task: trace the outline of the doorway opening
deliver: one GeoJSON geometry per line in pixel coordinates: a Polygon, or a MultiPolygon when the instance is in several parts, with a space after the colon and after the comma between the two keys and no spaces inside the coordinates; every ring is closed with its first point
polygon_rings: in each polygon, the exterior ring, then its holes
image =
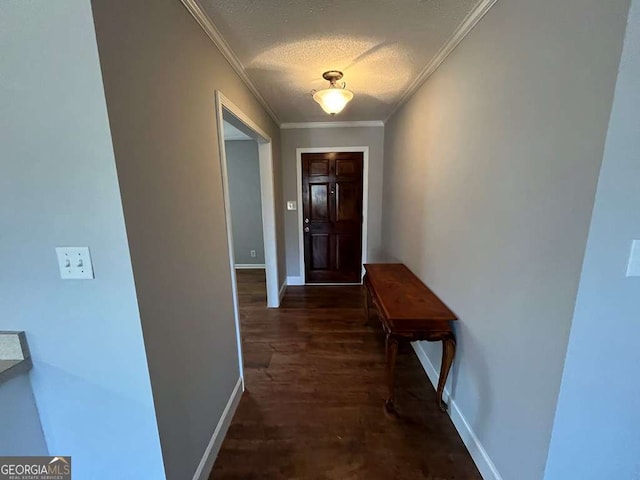
{"type": "Polygon", "coordinates": [[[226,223],[227,232],[240,369],[240,375],[244,378],[240,321],[240,300],[272,308],[279,308],[281,289],[278,284],[278,277],[272,144],[271,139],[262,129],[221,93],[216,91],[216,107],[226,223]]]}

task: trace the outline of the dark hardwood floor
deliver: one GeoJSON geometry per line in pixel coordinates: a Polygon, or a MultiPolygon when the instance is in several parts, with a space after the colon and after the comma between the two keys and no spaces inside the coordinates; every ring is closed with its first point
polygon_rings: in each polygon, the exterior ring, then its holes
{"type": "Polygon", "coordinates": [[[400,411],[396,418],[384,415],[385,379],[384,338],[375,318],[365,327],[361,287],[288,287],[281,309],[266,309],[264,271],[245,270],[238,273],[246,389],[209,479],[384,479],[475,480],[481,477],[449,418],[437,409],[434,390],[410,347],[399,349],[397,368],[397,404],[400,411]]]}

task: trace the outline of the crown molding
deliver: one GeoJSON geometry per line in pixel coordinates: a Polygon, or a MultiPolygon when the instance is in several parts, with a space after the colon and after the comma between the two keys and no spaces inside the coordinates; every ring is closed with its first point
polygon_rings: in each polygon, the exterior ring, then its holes
{"type": "Polygon", "coordinates": [[[235,71],[264,108],[277,125],[281,125],[279,119],[255,86],[251,81],[241,63],[211,19],[196,0],[181,0],[182,3],[227,60],[235,71]]]}
{"type": "Polygon", "coordinates": [[[385,122],[389,120],[426,81],[438,68],[444,61],[473,29],[476,25],[499,0],[482,0],[478,4],[467,16],[438,52],[410,85],[401,97],[385,120],[385,122]]]}
{"type": "Polygon", "coordinates": [[[376,127],[383,126],[429,78],[472,30],[476,25],[499,0],[481,0],[478,4],[467,16],[452,35],[409,86],[400,98],[384,121],[322,122],[280,123],[277,116],[250,79],[243,66],[211,19],[196,0],[181,0],[182,3],[227,60],[234,70],[265,109],[275,123],[283,129],[306,128],[368,127],[376,127]]]}
{"type": "Polygon", "coordinates": [[[280,126],[281,129],[300,129],[323,128],[334,128],[357,127],[383,127],[385,122],[378,120],[376,121],[346,121],[324,122],[310,122],[288,123],[282,123],[280,126]]]}

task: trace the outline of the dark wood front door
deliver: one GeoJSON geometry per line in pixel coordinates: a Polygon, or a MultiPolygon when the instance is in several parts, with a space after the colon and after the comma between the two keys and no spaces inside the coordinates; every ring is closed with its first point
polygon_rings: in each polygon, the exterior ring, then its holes
{"type": "Polygon", "coordinates": [[[363,154],[359,152],[342,152],[340,153],[311,153],[302,155],[303,217],[305,274],[307,283],[360,283],[361,277],[363,202],[363,154]]]}

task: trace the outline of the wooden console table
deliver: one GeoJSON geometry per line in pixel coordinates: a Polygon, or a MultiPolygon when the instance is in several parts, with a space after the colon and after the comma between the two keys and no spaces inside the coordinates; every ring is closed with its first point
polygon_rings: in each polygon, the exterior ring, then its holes
{"type": "Polygon", "coordinates": [[[364,282],[366,289],[365,307],[367,323],[369,319],[369,307],[372,302],[377,308],[386,337],[386,350],[388,397],[384,407],[389,411],[393,411],[395,398],[394,392],[395,368],[398,344],[399,340],[414,341],[422,340],[433,341],[442,341],[442,362],[437,391],[437,400],[439,408],[444,412],[448,408],[442,399],[444,388],[455,354],[456,341],[450,322],[458,319],[451,310],[423,283],[404,264],[366,264],[364,282]]]}

